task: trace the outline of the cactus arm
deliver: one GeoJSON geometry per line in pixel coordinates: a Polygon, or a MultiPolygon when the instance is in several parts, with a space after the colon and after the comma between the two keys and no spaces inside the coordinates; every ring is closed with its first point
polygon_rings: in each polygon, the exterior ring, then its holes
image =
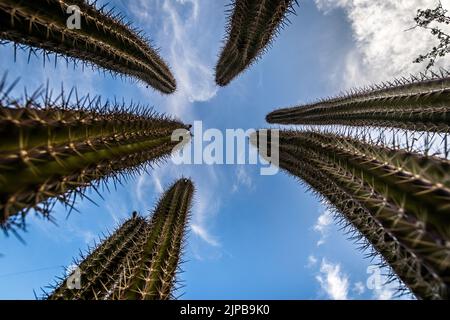
{"type": "MultiPolygon", "coordinates": [[[[450,289],[450,280],[448,273],[450,266],[450,251],[448,247],[448,222],[445,222],[447,211],[439,212],[440,206],[439,201],[446,202],[441,193],[433,194],[436,185],[444,191],[447,187],[446,173],[448,164],[446,160],[423,156],[405,151],[392,149],[333,134],[310,131],[303,132],[289,131],[281,131],[280,136],[280,167],[309,183],[318,194],[328,199],[367,239],[384,258],[415,295],[424,299],[447,299],[450,289]],[[435,198],[439,203],[422,203],[422,194],[413,191],[426,188],[431,190],[427,195],[435,198]],[[370,230],[364,223],[370,221],[376,223],[376,230],[370,230]],[[360,216],[363,222],[357,219],[363,212],[365,216],[360,216]],[[396,251],[382,251],[389,248],[396,251]]],[[[251,143],[258,146],[258,136],[251,136],[251,143]]]]}
{"type": "Polygon", "coordinates": [[[17,1],[9,0],[1,0],[0,5],[0,38],[22,44],[54,52],[101,67],[112,72],[137,78],[164,93],[171,93],[175,91],[176,83],[169,69],[155,51],[147,42],[126,26],[118,19],[97,10],[92,6],[83,1],[72,2],[55,0],[17,1]],[[67,7],[74,4],[79,5],[81,10],[82,26],[81,30],[71,30],[67,28],[66,23],[68,16],[66,12],[67,7]]]}
{"type": "Polygon", "coordinates": [[[227,40],[225,45],[220,54],[216,69],[216,81],[218,85],[225,86],[230,83],[233,79],[246,69],[250,67],[264,52],[268,46],[273,40],[283,24],[287,14],[292,8],[295,0],[235,0],[232,4],[232,13],[229,18],[227,29],[227,40]]]}
{"type": "Polygon", "coordinates": [[[433,78],[429,80],[414,80],[379,86],[363,90],[357,90],[353,93],[339,97],[299,106],[277,110],[267,115],[266,119],[269,123],[288,124],[303,124],[326,125],[336,124],[358,126],[370,126],[393,127],[405,129],[444,132],[450,132],[450,111],[449,107],[450,97],[450,78],[442,76],[433,78]]]}

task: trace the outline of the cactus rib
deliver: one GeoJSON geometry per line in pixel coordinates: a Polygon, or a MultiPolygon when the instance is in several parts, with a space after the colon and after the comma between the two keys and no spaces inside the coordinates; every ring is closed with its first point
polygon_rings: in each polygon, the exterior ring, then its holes
{"type": "Polygon", "coordinates": [[[116,288],[112,295],[113,299],[162,300],[170,299],[172,295],[173,282],[178,264],[186,226],[189,216],[190,205],[194,191],[194,187],[191,181],[187,179],[181,179],[171,186],[168,191],[164,194],[153,213],[152,220],[145,235],[141,240],[140,252],[138,253],[139,259],[129,259],[129,263],[125,265],[122,275],[116,288]]]}

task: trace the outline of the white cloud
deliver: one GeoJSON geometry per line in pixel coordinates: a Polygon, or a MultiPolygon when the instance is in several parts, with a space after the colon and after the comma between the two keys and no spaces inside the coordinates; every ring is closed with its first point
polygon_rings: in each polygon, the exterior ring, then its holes
{"type": "Polygon", "coordinates": [[[394,295],[394,291],[391,288],[387,287],[383,287],[383,288],[375,290],[374,297],[375,299],[380,300],[390,300],[392,299],[394,295]]]}
{"type": "MultiPolygon", "coordinates": [[[[432,8],[437,4],[437,0],[398,0],[394,1],[376,0],[315,0],[317,7],[327,13],[334,9],[339,8],[344,10],[351,25],[355,43],[355,47],[350,49],[344,62],[338,68],[335,73],[340,75],[335,80],[337,84],[344,85],[341,89],[361,86],[366,84],[388,80],[394,78],[424,71],[426,64],[414,64],[413,61],[421,54],[427,53],[438,41],[432,36],[428,30],[417,28],[407,31],[415,25],[414,18],[419,8],[432,8]]],[[[441,60],[439,65],[443,66],[450,61],[450,57],[441,60]]],[[[441,1],[445,7],[450,7],[450,0],[441,1]]]]}
{"type": "Polygon", "coordinates": [[[209,244],[213,246],[219,246],[219,244],[217,240],[209,234],[209,232],[202,226],[195,224],[191,224],[191,229],[193,232],[195,234],[209,244]]]}
{"type": "MultiPolygon", "coordinates": [[[[191,229],[193,233],[208,244],[214,247],[219,247],[220,245],[219,241],[208,231],[208,228],[212,223],[211,219],[217,214],[220,208],[220,198],[215,195],[212,187],[208,188],[206,187],[201,190],[196,195],[191,226],[191,229]]],[[[206,178],[206,182],[207,181],[215,180],[210,178],[206,178]]],[[[213,172],[210,172],[209,175],[214,174],[213,172]]],[[[197,181],[201,184],[200,180],[197,181]]]]}
{"type": "Polygon", "coordinates": [[[319,283],[323,291],[328,295],[330,299],[337,300],[348,300],[349,280],[347,275],[342,272],[340,264],[336,264],[330,263],[324,258],[321,263],[320,274],[316,276],[316,279],[319,283]]]}
{"type": "Polygon", "coordinates": [[[162,55],[169,65],[177,81],[177,91],[173,94],[164,97],[157,102],[164,106],[168,112],[184,119],[192,113],[186,111],[192,103],[208,101],[216,95],[218,89],[214,80],[214,64],[216,57],[210,54],[213,41],[209,38],[216,35],[211,33],[205,34],[205,30],[211,31],[214,19],[209,7],[211,3],[207,0],[193,0],[159,1],[149,2],[144,0],[129,1],[128,7],[130,11],[139,21],[139,25],[146,29],[156,30],[156,34],[151,34],[154,43],[160,47],[162,55]],[[158,17],[151,13],[158,12],[158,17]]]}
{"type": "Polygon", "coordinates": [[[321,237],[317,244],[319,246],[324,244],[328,235],[330,226],[331,225],[333,221],[333,217],[331,212],[327,209],[326,209],[318,218],[316,223],[313,228],[316,232],[320,233],[321,237]]]}
{"type": "Polygon", "coordinates": [[[311,268],[315,266],[317,264],[318,260],[314,255],[310,255],[309,257],[308,255],[308,262],[306,266],[306,267],[311,268]]]}
{"type": "Polygon", "coordinates": [[[353,288],[353,292],[358,295],[360,295],[364,294],[366,288],[364,284],[361,282],[356,282],[355,284],[354,282],[353,288]]]}
{"type": "Polygon", "coordinates": [[[243,186],[247,188],[247,189],[251,189],[253,186],[253,181],[251,177],[247,171],[244,165],[240,165],[236,170],[236,179],[232,187],[232,192],[234,193],[238,191],[240,186],[243,186]]]}

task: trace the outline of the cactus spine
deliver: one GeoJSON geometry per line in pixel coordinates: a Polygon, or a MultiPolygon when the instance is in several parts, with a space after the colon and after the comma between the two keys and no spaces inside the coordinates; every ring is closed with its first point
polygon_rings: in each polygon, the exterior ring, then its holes
{"type": "Polygon", "coordinates": [[[285,131],[280,134],[280,167],[305,181],[318,193],[324,197],[338,209],[350,224],[357,228],[383,257],[392,269],[417,297],[425,299],[447,299],[450,291],[450,279],[449,216],[450,212],[448,194],[449,196],[448,161],[392,149],[333,134],[327,134],[315,132],[303,132],[285,131]]]}
{"type": "Polygon", "coordinates": [[[176,182],[164,193],[154,211],[150,221],[137,217],[129,220],[82,262],[80,264],[82,286],[81,290],[70,290],[65,285],[69,278],[65,279],[48,298],[53,299],[72,299],[149,300],[166,300],[172,298],[174,284],[183,245],[184,238],[194,191],[194,185],[190,180],[183,178],[176,182]]]}
{"type": "Polygon", "coordinates": [[[218,85],[225,86],[231,82],[235,77],[249,67],[261,56],[277,34],[282,26],[288,13],[292,11],[293,4],[296,0],[234,0],[232,5],[233,7],[233,12],[229,18],[227,29],[227,40],[219,59],[216,69],[216,81],[218,85]]]}
{"type": "Polygon", "coordinates": [[[169,155],[177,142],[171,140],[172,132],[177,129],[188,129],[186,125],[166,117],[157,115],[148,110],[133,107],[129,108],[108,104],[102,104],[100,100],[80,99],[73,105],[69,105],[68,98],[61,98],[53,101],[46,97],[42,103],[30,98],[25,102],[4,98],[0,101],[0,223],[5,229],[16,225],[24,227],[23,217],[29,209],[34,209],[47,217],[55,199],[70,205],[76,194],[82,195],[85,188],[90,186],[94,187],[107,178],[118,179],[121,175],[130,174],[150,163],[160,160],[169,155]]]}
{"type": "Polygon", "coordinates": [[[167,65],[159,56],[156,50],[152,48],[147,40],[143,38],[137,30],[133,30],[129,25],[123,22],[123,17],[101,10],[96,9],[94,4],[90,4],[85,0],[35,0],[31,1],[19,0],[0,0],[0,39],[11,41],[20,46],[27,46],[44,50],[44,60],[48,51],[100,67],[113,73],[133,77],[142,81],[164,93],[173,93],[176,88],[176,82],[167,65]],[[68,8],[75,5],[80,9],[80,29],[69,29],[66,24],[69,17],[67,13],[68,8]]]}
{"type": "Polygon", "coordinates": [[[416,78],[396,80],[395,82],[376,86],[361,90],[353,90],[350,94],[309,104],[284,109],[280,109],[268,114],[266,118],[269,123],[286,124],[321,125],[335,125],[393,127],[412,130],[441,132],[450,133],[450,79],[447,71],[442,71],[442,75],[428,78],[424,76],[420,79],[416,78]]]}

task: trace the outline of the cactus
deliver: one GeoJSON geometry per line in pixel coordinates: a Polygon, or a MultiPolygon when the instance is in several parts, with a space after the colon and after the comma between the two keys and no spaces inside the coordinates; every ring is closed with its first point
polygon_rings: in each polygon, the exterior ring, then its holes
{"type": "Polygon", "coordinates": [[[83,286],[77,290],[72,289],[68,287],[68,282],[75,274],[74,270],[68,277],[61,282],[51,295],[47,296],[49,300],[69,300],[80,299],[91,300],[99,298],[106,288],[110,287],[115,280],[110,276],[119,270],[130,247],[134,245],[137,240],[146,229],[147,223],[142,217],[134,217],[124,222],[120,228],[119,228],[91,253],[87,257],[81,256],[81,262],[77,263],[78,273],[83,286]]]}
{"type": "Polygon", "coordinates": [[[189,217],[189,212],[194,192],[194,185],[189,179],[181,179],[171,186],[161,198],[153,214],[148,230],[140,240],[140,245],[130,253],[117,282],[109,298],[115,300],[166,300],[172,298],[173,285],[179,262],[186,227],[189,217]]]}
{"type": "Polygon", "coordinates": [[[135,217],[126,222],[110,237],[105,241],[78,265],[81,282],[81,290],[70,290],[66,285],[73,275],[65,278],[47,298],[53,300],[63,299],[104,300],[166,300],[172,298],[175,280],[183,245],[186,226],[188,222],[190,208],[194,192],[194,185],[190,180],[183,178],[174,183],[163,195],[156,206],[150,221],[135,217]]]}
{"type": "Polygon", "coordinates": [[[46,94],[42,99],[31,97],[21,101],[3,97],[0,101],[0,223],[6,230],[13,226],[24,227],[24,215],[32,208],[47,218],[56,199],[70,206],[76,195],[82,195],[87,186],[95,188],[101,182],[105,182],[108,178],[117,179],[124,175],[132,174],[149,163],[159,161],[168,156],[177,143],[171,139],[172,132],[177,129],[189,129],[186,125],[167,117],[155,114],[148,109],[136,107],[127,108],[116,104],[102,103],[100,99],[77,98],[75,103],[69,104],[70,95],[53,100],[46,94]]]}
{"type": "Polygon", "coordinates": [[[53,52],[57,55],[61,55],[98,67],[116,74],[129,76],[142,81],[164,93],[173,93],[176,88],[176,82],[167,65],[159,56],[156,50],[152,48],[148,40],[142,37],[139,31],[132,29],[129,24],[124,23],[122,15],[115,15],[110,11],[106,12],[103,8],[99,10],[85,0],[35,0],[31,1],[23,0],[0,0],[0,39],[14,42],[16,47],[29,47],[33,52],[36,48],[44,51],[44,62],[48,52],[53,52]],[[69,29],[66,24],[69,16],[66,12],[69,7],[75,5],[80,8],[80,17],[81,29],[69,29]]]}
{"type": "MultiPolygon", "coordinates": [[[[423,156],[403,150],[396,150],[347,137],[329,133],[284,131],[280,135],[280,167],[305,181],[320,195],[325,198],[339,210],[349,223],[355,227],[382,256],[392,269],[417,297],[425,299],[448,299],[450,291],[450,279],[448,271],[450,267],[449,228],[449,197],[448,161],[436,158],[423,156]]],[[[256,144],[255,137],[252,137],[252,143],[256,144]]]]}
{"type": "Polygon", "coordinates": [[[219,59],[216,69],[216,81],[218,85],[225,86],[231,82],[235,77],[253,64],[264,52],[271,43],[283,25],[287,14],[293,11],[293,4],[298,2],[295,0],[234,0],[232,4],[232,13],[228,19],[227,34],[227,40],[219,59]]]}
{"type": "Polygon", "coordinates": [[[278,110],[268,114],[266,118],[269,123],[286,124],[325,125],[377,126],[382,127],[393,127],[412,130],[441,132],[450,133],[450,82],[449,73],[443,70],[440,75],[429,77],[424,75],[420,78],[404,79],[396,80],[392,83],[383,84],[360,90],[354,90],[350,93],[340,97],[320,101],[316,103],[278,110]]]}

